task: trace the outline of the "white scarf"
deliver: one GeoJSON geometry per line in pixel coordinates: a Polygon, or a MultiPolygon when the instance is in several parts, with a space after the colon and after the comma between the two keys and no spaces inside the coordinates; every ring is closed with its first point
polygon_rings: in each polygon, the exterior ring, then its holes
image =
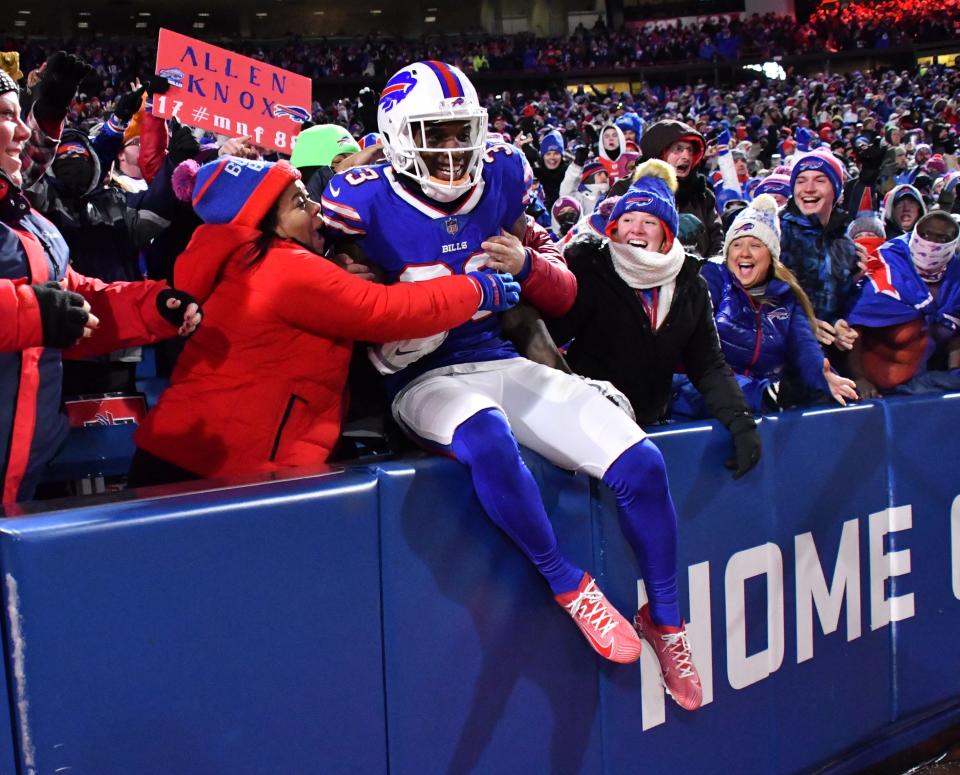
{"type": "Polygon", "coordinates": [[[678,239],[674,239],[671,249],[664,254],[629,245],[612,241],[608,242],[614,269],[620,278],[630,287],[636,290],[659,288],[655,330],[658,329],[667,316],[674,295],[676,278],[684,264],[685,254],[683,246],[678,239]]]}

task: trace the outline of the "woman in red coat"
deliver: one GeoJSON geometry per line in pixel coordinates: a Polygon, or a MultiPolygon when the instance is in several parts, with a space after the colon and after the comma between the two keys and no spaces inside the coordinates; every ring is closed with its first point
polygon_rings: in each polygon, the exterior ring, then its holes
{"type": "Polygon", "coordinates": [[[354,341],[383,342],[432,335],[464,323],[480,309],[498,312],[517,302],[520,289],[509,274],[473,273],[387,287],[360,279],[322,258],[320,206],[309,199],[298,172],[285,162],[273,163],[225,157],[193,170],[192,202],[204,222],[174,266],[175,286],[190,293],[204,305],[204,325],[184,348],[168,388],[136,434],[138,449],[129,474],[131,487],[186,479],[266,472],[288,467],[322,465],[338,438],[345,382],[354,341]]]}

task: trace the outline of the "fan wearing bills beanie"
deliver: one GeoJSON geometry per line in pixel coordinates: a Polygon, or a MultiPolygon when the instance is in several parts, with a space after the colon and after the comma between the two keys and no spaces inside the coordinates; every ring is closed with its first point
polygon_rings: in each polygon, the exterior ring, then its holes
{"type": "Polygon", "coordinates": [[[291,467],[323,465],[338,437],[346,377],[355,340],[381,342],[434,335],[466,322],[480,310],[498,312],[516,304],[520,289],[509,274],[477,273],[385,286],[363,280],[322,257],[323,244],[321,206],[310,199],[297,170],[284,161],[275,163],[224,156],[201,167],[191,160],[179,165],[172,176],[174,189],[204,221],[174,265],[177,287],[186,289],[204,304],[203,336],[190,339],[179,359],[170,385],[134,436],[138,449],[129,474],[131,487],[216,476],[254,475],[291,467]]]}
{"type": "Polygon", "coordinates": [[[709,294],[699,272],[699,260],[686,254],[678,237],[679,216],[674,198],[677,182],[673,166],[659,160],[650,160],[637,167],[633,184],[612,208],[605,231],[607,240],[588,231],[574,238],[563,253],[578,280],[578,294],[573,309],[564,317],[547,322],[556,342],[574,341],[566,355],[572,370],[587,377],[610,382],[627,396],[641,425],[662,421],[667,416],[674,370],[683,368],[712,411],[733,435],[735,453],[728,464],[739,478],[759,460],[760,444],[750,410],[719,348],[709,294]]]}
{"type": "MultiPolygon", "coordinates": [[[[795,276],[812,303],[817,325],[817,337],[821,344],[846,352],[852,347],[855,334],[843,320],[856,297],[856,276],[858,272],[858,255],[856,246],[845,233],[851,217],[839,206],[845,174],[842,162],[824,146],[814,151],[796,156],[790,175],[790,199],[781,214],[781,261],[795,276]]],[[[831,359],[840,358],[840,352],[835,352],[831,359]]]]}
{"type": "Polygon", "coordinates": [[[778,167],[772,171],[769,175],[762,179],[753,192],[754,198],[758,197],[762,194],[768,194],[772,196],[779,207],[784,207],[790,199],[792,192],[791,180],[789,171],[782,167],[778,167]]]}
{"type": "Polygon", "coordinates": [[[535,176],[543,187],[545,204],[548,209],[552,209],[553,205],[560,196],[560,190],[569,162],[564,159],[565,141],[560,131],[555,129],[546,133],[540,141],[538,150],[534,136],[524,133],[517,137],[516,143],[521,149],[532,168],[535,176]]]}
{"type": "MultiPolygon", "coordinates": [[[[757,412],[780,408],[786,398],[812,391],[828,391],[838,403],[857,398],[854,383],[834,373],[814,335],[815,324],[810,303],[791,272],[780,263],[780,229],[776,202],[771,195],[762,194],[737,215],[725,237],[724,255],[702,264],[701,274],[709,288],[722,350],[753,410],[757,412]],[[799,389],[780,390],[785,379],[796,382],[799,389]]],[[[675,417],[688,419],[708,416],[702,399],[684,374],[674,378],[675,397],[673,411],[675,417]]]]}

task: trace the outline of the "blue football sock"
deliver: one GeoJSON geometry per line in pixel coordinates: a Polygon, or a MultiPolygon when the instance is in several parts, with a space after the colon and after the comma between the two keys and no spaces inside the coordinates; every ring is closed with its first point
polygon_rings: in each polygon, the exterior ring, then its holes
{"type": "Polygon", "coordinates": [[[661,453],[648,438],[627,449],[608,469],[601,480],[615,493],[622,532],[636,554],[649,599],[651,617],[657,625],[679,626],[681,622],[678,599],[677,572],[677,521],[661,453]]]}
{"type": "Polygon", "coordinates": [[[561,553],[555,533],[547,515],[535,480],[523,461],[516,441],[505,416],[499,410],[487,409],[472,416],[456,429],[450,449],[457,459],[469,467],[478,499],[491,520],[509,536],[532,562],[547,581],[555,595],[577,589],[584,572],[570,563],[561,553]]]}

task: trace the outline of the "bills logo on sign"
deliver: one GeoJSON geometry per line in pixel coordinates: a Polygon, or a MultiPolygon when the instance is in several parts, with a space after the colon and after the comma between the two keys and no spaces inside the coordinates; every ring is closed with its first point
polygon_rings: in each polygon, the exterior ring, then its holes
{"type": "Polygon", "coordinates": [[[734,231],[735,233],[744,232],[751,230],[755,227],[755,224],[751,222],[746,222],[737,227],[734,231]]]}
{"type": "Polygon", "coordinates": [[[417,82],[412,73],[406,72],[401,72],[396,75],[387,85],[381,94],[379,105],[385,112],[389,112],[395,105],[404,99],[417,82]]]}
{"type": "Polygon", "coordinates": [[[183,86],[184,71],[178,68],[164,68],[159,71],[158,76],[165,78],[172,86],[179,87],[183,86]]]}
{"type": "Polygon", "coordinates": [[[274,117],[288,117],[296,123],[301,124],[311,119],[311,113],[302,107],[293,105],[278,105],[274,105],[274,117]]]}

